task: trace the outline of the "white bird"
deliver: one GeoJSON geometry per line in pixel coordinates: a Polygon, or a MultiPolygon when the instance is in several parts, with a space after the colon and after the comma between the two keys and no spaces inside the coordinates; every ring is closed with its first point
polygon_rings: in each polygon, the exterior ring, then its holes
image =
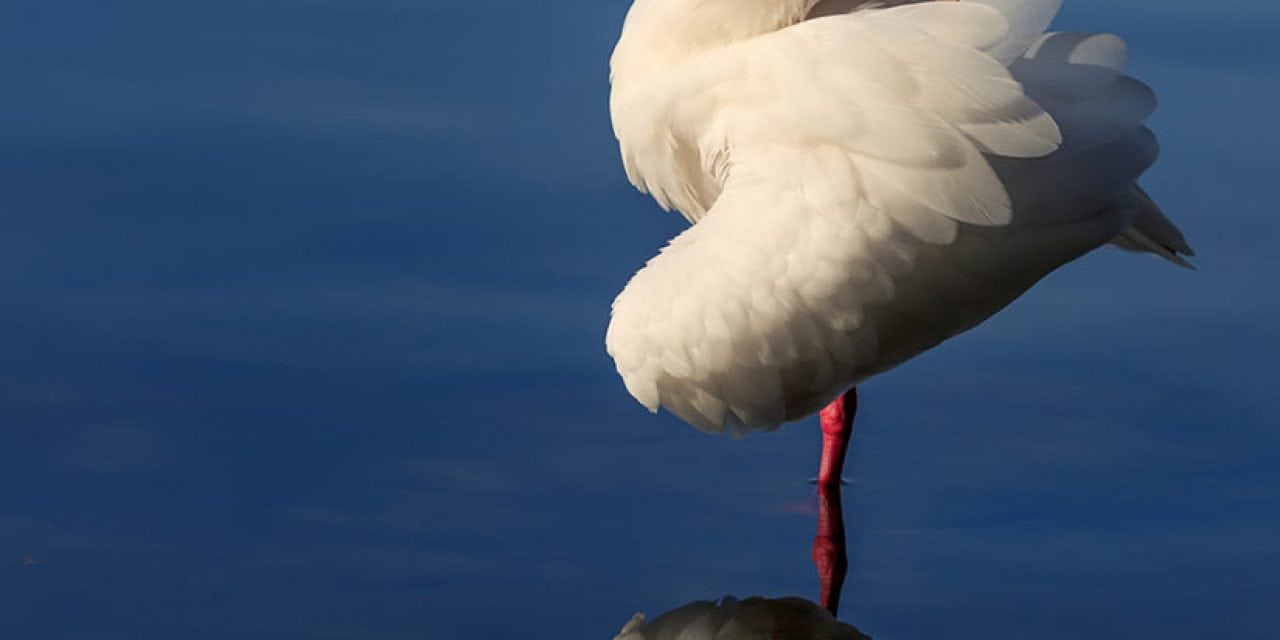
{"type": "Polygon", "coordinates": [[[1045,33],[1062,0],[965,0],[961,2],[871,2],[855,0],[634,0],[611,60],[611,113],[627,174],[634,185],[694,222],[633,277],[615,301],[605,343],[631,395],[653,412],[661,407],[708,432],[771,430],[825,406],[822,484],[837,482],[852,425],[854,386],[984,321],[1054,269],[1106,243],[1153,253],[1185,267],[1192,252],[1180,232],[1134,182],[1158,155],[1155,139],[1142,123],[1156,106],[1149,88],[1122,73],[1127,51],[1121,38],[1108,34],[1045,33]]]}

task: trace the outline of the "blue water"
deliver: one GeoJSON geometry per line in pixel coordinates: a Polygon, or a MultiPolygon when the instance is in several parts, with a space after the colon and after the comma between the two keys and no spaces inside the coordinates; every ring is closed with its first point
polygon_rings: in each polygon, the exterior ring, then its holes
{"type": "MultiPolygon", "coordinates": [[[[810,552],[817,437],[813,422],[737,442],[703,436],[666,415],[650,416],[626,396],[601,345],[610,300],[632,272],[683,224],[631,189],[622,177],[607,118],[607,56],[626,7],[621,0],[518,2],[415,0],[42,0],[0,6],[0,629],[6,639],[421,639],[610,638],[637,609],[653,613],[724,594],[818,596],[810,552]]],[[[1273,638],[1280,618],[1280,431],[1276,427],[1278,221],[1274,200],[1280,86],[1273,32],[1280,10],[1266,1],[1070,0],[1059,27],[1122,32],[1133,47],[1132,70],[1159,91],[1162,159],[1144,181],[1200,251],[1197,273],[1106,249],[1060,271],[992,321],[864,387],[845,500],[852,567],[840,616],[876,638],[1273,638]]]]}

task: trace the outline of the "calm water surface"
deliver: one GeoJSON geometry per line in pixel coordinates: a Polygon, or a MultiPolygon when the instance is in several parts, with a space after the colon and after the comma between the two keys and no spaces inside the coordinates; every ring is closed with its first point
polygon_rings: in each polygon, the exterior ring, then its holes
{"type": "MultiPolygon", "coordinates": [[[[29,0],[0,7],[0,491],[0,637],[29,639],[415,639],[610,638],[637,609],[656,614],[691,601],[728,595],[818,597],[811,545],[818,429],[812,422],[738,442],[702,436],[668,416],[649,416],[626,396],[601,346],[611,296],[681,223],[624,184],[606,116],[606,58],[626,7],[621,0],[526,2],[410,0],[29,0]]],[[[1134,72],[1160,92],[1163,158],[1145,181],[1199,249],[1198,273],[1106,249],[1064,269],[989,323],[865,387],[845,497],[852,567],[840,616],[876,638],[1273,638],[1280,619],[1280,432],[1277,428],[1276,168],[1280,98],[1273,3],[1069,0],[1061,28],[1118,30],[1131,40],[1134,72]]]]}

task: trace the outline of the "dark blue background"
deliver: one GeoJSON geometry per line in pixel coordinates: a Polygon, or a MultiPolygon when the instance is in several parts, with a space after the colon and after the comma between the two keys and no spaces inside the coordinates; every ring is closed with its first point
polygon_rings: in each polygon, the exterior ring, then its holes
{"type": "MultiPolygon", "coordinates": [[[[417,639],[608,638],[639,608],[653,613],[724,593],[817,596],[808,550],[813,530],[811,486],[818,442],[812,422],[738,442],[702,436],[669,416],[649,416],[626,396],[601,345],[610,300],[629,275],[683,224],[624,183],[607,119],[607,57],[626,8],[623,0],[120,0],[27,0],[0,6],[0,615],[3,638],[417,639]]],[[[877,638],[1273,638],[1280,619],[1280,436],[1277,432],[1276,166],[1280,91],[1274,33],[1280,10],[1265,0],[1069,0],[1058,27],[1121,32],[1133,48],[1132,71],[1159,91],[1162,159],[1144,181],[1199,249],[1198,273],[1107,249],[1061,271],[990,323],[865,386],[845,499],[854,561],[842,616],[877,638]]]]}

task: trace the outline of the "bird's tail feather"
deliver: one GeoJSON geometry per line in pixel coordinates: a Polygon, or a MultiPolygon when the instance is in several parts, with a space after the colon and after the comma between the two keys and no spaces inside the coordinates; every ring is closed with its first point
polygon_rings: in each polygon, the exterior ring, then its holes
{"type": "Polygon", "coordinates": [[[1173,263],[1188,269],[1196,269],[1186,258],[1196,255],[1182,233],[1153,200],[1141,187],[1134,185],[1128,195],[1135,210],[1130,224],[1110,242],[1124,249],[1155,254],[1173,263]]]}

